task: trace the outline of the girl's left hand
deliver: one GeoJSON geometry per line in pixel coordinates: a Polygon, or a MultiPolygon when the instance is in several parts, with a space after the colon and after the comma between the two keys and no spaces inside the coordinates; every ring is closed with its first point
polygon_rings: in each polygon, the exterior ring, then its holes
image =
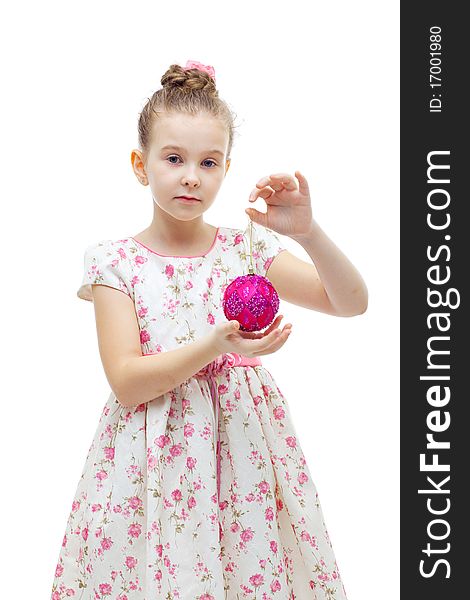
{"type": "Polygon", "coordinates": [[[249,197],[249,202],[254,202],[259,197],[263,198],[267,205],[267,213],[262,213],[253,208],[247,208],[246,212],[253,221],[278,233],[291,237],[305,234],[310,230],[312,222],[311,202],[307,180],[299,171],[295,171],[295,175],[299,182],[299,189],[295,179],[287,173],[275,174],[261,178],[249,197]]]}

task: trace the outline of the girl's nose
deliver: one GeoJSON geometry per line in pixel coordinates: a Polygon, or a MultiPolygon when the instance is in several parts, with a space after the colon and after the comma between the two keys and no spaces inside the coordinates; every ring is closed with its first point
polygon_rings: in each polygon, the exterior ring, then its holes
{"type": "Polygon", "coordinates": [[[199,185],[199,179],[197,175],[193,172],[187,172],[182,178],[182,184],[184,185],[188,185],[192,186],[199,185]]]}

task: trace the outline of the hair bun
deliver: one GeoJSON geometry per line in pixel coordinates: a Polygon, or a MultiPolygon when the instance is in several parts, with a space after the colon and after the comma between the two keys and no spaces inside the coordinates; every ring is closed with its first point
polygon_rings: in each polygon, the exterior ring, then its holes
{"type": "MultiPolygon", "coordinates": [[[[166,88],[179,88],[185,91],[196,91],[203,90],[207,93],[217,96],[218,95],[214,79],[210,73],[195,66],[190,66],[188,69],[177,64],[172,64],[161,78],[161,85],[166,88]]],[[[200,64],[189,61],[188,64],[200,64]]]]}
{"type": "Polygon", "coordinates": [[[228,141],[226,153],[227,159],[229,159],[235,134],[234,113],[229,105],[219,96],[215,81],[215,72],[212,66],[189,60],[184,66],[172,63],[161,78],[161,88],[155,91],[143,107],[139,116],[138,127],[138,136],[140,152],[147,157],[155,138],[156,125],[162,115],[168,114],[199,115],[209,115],[221,123],[228,133],[228,141]]]}

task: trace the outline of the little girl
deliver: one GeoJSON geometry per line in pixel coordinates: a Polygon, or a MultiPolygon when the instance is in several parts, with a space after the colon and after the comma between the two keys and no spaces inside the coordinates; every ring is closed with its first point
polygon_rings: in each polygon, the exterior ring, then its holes
{"type": "Polygon", "coordinates": [[[268,206],[266,214],[247,208],[252,228],[212,227],[202,217],[215,200],[229,167],[233,136],[233,117],[226,103],[218,97],[213,68],[189,60],[185,67],[173,64],[161,78],[162,88],[155,92],[141,113],[138,126],[140,148],[130,155],[134,172],[141,184],[151,188],[154,214],[150,227],[133,236],[94,243],[86,249],[84,277],[77,296],[94,303],[100,357],[112,391],[105,405],[74,498],[55,573],[51,599],[170,600],[289,600],[345,600],[346,594],[325,525],[319,499],[294,428],[286,399],[259,358],[283,347],[292,327],[279,328],[282,314],[262,333],[247,333],[225,317],[222,304],[224,290],[236,277],[247,274],[250,262],[256,274],[268,277],[282,300],[336,316],[354,316],[366,311],[367,290],[358,272],[313,220],[307,181],[297,170],[295,178],[284,173],[261,178],[249,199],[263,198],[268,206]],[[286,235],[302,244],[313,261],[308,263],[295,257],[282,246],[277,234],[286,235]]]}

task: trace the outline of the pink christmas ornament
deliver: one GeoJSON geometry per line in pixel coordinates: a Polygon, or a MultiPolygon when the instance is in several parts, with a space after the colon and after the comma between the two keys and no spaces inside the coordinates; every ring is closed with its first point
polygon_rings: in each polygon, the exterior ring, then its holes
{"type": "Polygon", "coordinates": [[[252,332],[261,330],[272,323],[279,308],[279,297],[273,285],[266,277],[255,274],[252,265],[252,222],[250,219],[250,264],[248,268],[249,274],[237,277],[225,289],[223,300],[223,309],[227,320],[237,320],[240,324],[240,330],[252,332]]]}

